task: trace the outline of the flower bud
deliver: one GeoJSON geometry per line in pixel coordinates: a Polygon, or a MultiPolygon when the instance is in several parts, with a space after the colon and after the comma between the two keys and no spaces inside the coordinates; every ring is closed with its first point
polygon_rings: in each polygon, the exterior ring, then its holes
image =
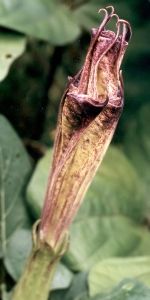
{"type": "Polygon", "coordinates": [[[82,202],[85,193],[94,176],[96,171],[99,166],[110,143],[123,108],[124,101],[123,96],[123,82],[120,68],[124,54],[128,45],[131,33],[131,29],[128,22],[119,18],[114,12],[113,6],[105,9],[101,9],[105,14],[104,18],[99,28],[92,30],[92,36],[90,45],[85,60],[83,67],[77,75],[69,80],[68,86],[65,92],[61,102],[58,118],[57,130],[54,148],[53,161],[47,189],[40,228],[40,239],[47,242],[54,248],[63,237],[66,231],[76,214],[82,202]],[[105,28],[106,25],[112,18],[116,18],[116,33],[105,28]]]}

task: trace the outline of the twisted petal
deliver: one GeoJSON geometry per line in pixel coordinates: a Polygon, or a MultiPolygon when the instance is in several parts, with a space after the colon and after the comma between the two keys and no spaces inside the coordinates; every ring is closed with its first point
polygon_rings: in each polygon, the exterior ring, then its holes
{"type": "Polygon", "coordinates": [[[122,73],[120,70],[121,63],[131,35],[131,29],[128,22],[119,18],[114,12],[114,8],[110,6],[105,9],[100,9],[99,13],[104,12],[104,18],[98,29],[94,29],[90,45],[82,68],[75,77],[69,79],[68,87],[63,96],[60,106],[54,149],[53,162],[47,190],[40,228],[40,238],[48,243],[54,248],[62,237],[79,209],[85,193],[94,176],[96,171],[102,160],[114,133],[116,127],[123,108],[123,84],[122,73]],[[116,18],[116,33],[104,28],[112,18],[116,18]]]}

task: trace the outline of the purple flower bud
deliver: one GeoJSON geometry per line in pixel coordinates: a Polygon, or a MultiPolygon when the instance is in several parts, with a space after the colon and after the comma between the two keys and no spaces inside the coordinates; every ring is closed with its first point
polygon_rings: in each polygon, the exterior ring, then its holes
{"type": "Polygon", "coordinates": [[[83,197],[97,170],[105,154],[113,135],[120,116],[122,111],[124,101],[123,96],[123,82],[120,68],[131,34],[131,29],[128,22],[119,18],[114,12],[113,6],[105,9],[101,9],[105,14],[104,18],[99,28],[92,30],[92,36],[90,45],[85,60],[83,67],[79,73],[74,77],[69,79],[68,87],[62,99],[59,112],[52,167],[47,189],[40,228],[40,239],[48,243],[54,248],[63,237],[65,233],[77,212],[82,202],[83,197]],[[116,33],[105,28],[106,24],[113,18],[116,18],[116,33]]]}

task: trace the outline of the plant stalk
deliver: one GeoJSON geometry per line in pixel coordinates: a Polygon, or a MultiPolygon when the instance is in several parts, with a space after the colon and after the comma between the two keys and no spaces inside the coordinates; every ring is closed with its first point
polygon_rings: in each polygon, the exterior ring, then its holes
{"type": "Polygon", "coordinates": [[[38,232],[35,231],[35,226],[38,227],[36,223],[33,229],[33,247],[32,252],[29,258],[27,263],[23,274],[14,290],[14,292],[12,296],[12,300],[47,300],[48,298],[54,273],[58,263],[60,259],[63,255],[67,248],[68,244],[68,238],[67,234],[63,240],[56,249],[52,249],[49,245],[45,243],[45,244],[38,240],[38,232]]]}

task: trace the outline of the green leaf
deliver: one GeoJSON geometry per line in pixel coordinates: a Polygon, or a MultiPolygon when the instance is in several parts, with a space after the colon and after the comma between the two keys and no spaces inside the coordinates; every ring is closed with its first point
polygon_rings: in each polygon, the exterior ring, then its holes
{"type": "Polygon", "coordinates": [[[0,1],[0,25],[1,25],[7,28],[13,29],[25,34],[41,39],[48,41],[56,45],[62,45],[72,41],[78,37],[80,33],[80,29],[76,22],[71,10],[57,1],[51,0],[52,1],[46,0],[31,0],[22,1],[17,0],[13,1],[4,2],[0,1]]]}
{"type": "Polygon", "coordinates": [[[79,274],[75,275],[71,286],[70,287],[70,288],[66,294],[65,296],[65,300],[75,299],[81,294],[85,293],[86,290],[87,292],[87,274],[83,272],[81,273],[77,273],[79,274]]]}
{"type": "MultiPolygon", "coordinates": [[[[110,5],[110,1],[104,0],[99,1],[95,1],[91,0],[93,1],[88,1],[88,2],[82,5],[78,5],[80,6],[74,11],[74,15],[81,26],[89,30],[90,29],[93,27],[98,27],[101,22],[104,16],[104,12],[98,13],[99,9],[102,8],[107,7],[105,6],[110,5]]],[[[132,11],[132,6],[128,5],[128,3],[124,2],[123,4],[122,0],[119,4],[117,0],[115,4],[115,12],[119,12],[120,17],[126,19],[128,15],[128,20],[133,22],[137,21],[137,17],[135,13],[134,15],[132,11]]],[[[109,23],[109,28],[111,28],[112,24],[112,22],[109,23]]]]}
{"type": "Polygon", "coordinates": [[[29,159],[23,146],[20,140],[6,119],[2,116],[0,116],[0,133],[1,131],[0,140],[0,236],[1,254],[2,258],[6,259],[7,253],[7,246],[10,239],[14,233],[18,228],[25,228],[30,227],[30,220],[27,212],[26,207],[24,200],[24,191],[25,185],[27,181],[31,171],[31,167],[29,159]]]}
{"type": "MultiPolygon", "coordinates": [[[[90,217],[81,221],[74,223],[71,228],[71,235],[70,246],[66,254],[64,259],[66,264],[72,269],[76,271],[88,270],[96,263],[105,258],[116,256],[124,257],[125,256],[138,254],[134,251],[141,246],[143,237],[147,232],[146,230],[141,234],[137,227],[137,225],[127,218],[119,216],[108,217],[104,216],[102,217],[90,217]]],[[[148,233],[147,240],[149,241],[150,236],[148,233]]],[[[139,255],[143,254],[141,250],[139,255]]],[[[146,251],[144,247],[143,252],[146,251]]],[[[149,249],[147,253],[150,253],[149,249]]]]}
{"type": "Polygon", "coordinates": [[[1,81],[7,76],[9,69],[11,65],[14,61],[17,58],[22,54],[25,48],[26,42],[26,38],[18,34],[11,33],[5,32],[0,31],[0,81],[1,81]]]}
{"type": "Polygon", "coordinates": [[[117,287],[115,287],[111,293],[103,297],[103,296],[101,297],[97,296],[93,298],[92,296],[92,299],[95,300],[149,300],[150,298],[150,289],[146,286],[140,282],[133,280],[125,279],[127,280],[123,280],[117,287]]]}
{"type": "Polygon", "coordinates": [[[88,296],[88,294],[86,293],[81,296],[80,296],[76,299],[81,300],[149,300],[150,298],[150,289],[142,283],[135,280],[133,280],[125,279],[114,288],[113,289],[110,293],[106,293],[105,295],[99,294],[93,297],[88,296]]]}
{"type": "Polygon", "coordinates": [[[132,254],[132,255],[139,256],[146,255],[150,255],[150,234],[149,229],[141,226],[139,227],[136,226],[136,232],[139,236],[141,241],[136,247],[133,251],[132,254]]]}
{"type": "Polygon", "coordinates": [[[96,263],[100,261],[105,258],[114,257],[139,256],[146,255],[150,255],[150,235],[149,231],[145,228],[133,222],[128,218],[121,216],[103,216],[99,217],[90,217],[74,223],[71,227],[71,235],[70,246],[67,253],[65,254],[64,259],[65,263],[72,269],[76,271],[88,270],[96,263]]]}
{"type": "Polygon", "coordinates": [[[86,285],[84,289],[80,290],[80,287],[79,287],[82,281],[82,276],[81,278],[80,274],[74,277],[80,277],[80,282],[78,282],[79,285],[76,285],[76,290],[75,294],[71,288],[70,287],[69,292],[66,293],[62,292],[63,291],[51,293],[50,300],[63,300],[61,299],[70,300],[149,300],[150,298],[150,288],[146,286],[142,283],[136,280],[130,279],[125,279],[123,280],[109,292],[103,294],[103,293],[98,294],[92,297],[89,296],[86,285]]]}
{"type": "Polygon", "coordinates": [[[147,191],[150,191],[150,178],[149,173],[150,153],[150,149],[149,128],[149,117],[150,105],[146,104],[141,108],[140,109],[136,115],[136,118],[132,116],[132,120],[129,120],[129,124],[126,135],[124,145],[125,151],[128,156],[136,168],[140,176],[141,180],[141,181],[145,183],[147,188],[147,191]]]}
{"type": "Polygon", "coordinates": [[[74,11],[74,15],[77,21],[80,25],[86,29],[90,30],[93,27],[97,27],[100,23],[100,15],[98,13],[99,8],[99,4],[96,4],[88,3],[81,6],[74,11]]]}
{"type": "Polygon", "coordinates": [[[72,272],[64,265],[61,263],[60,262],[57,268],[56,272],[54,276],[53,282],[52,283],[51,290],[66,289],[70,286],[71,282],[72,282],[73,276],[72,272]]]}
{"type": "Polygon", "coordinates": [[[85,273],[79,273],[74,275],[72,282],[70,286],[67,290],[59,290],[52,292],[50,296],[50,300],[63,300],[61,299],[69,300],[73,300],[78,299],[79,296],[82,295],[87,292],[87,274],[85,273]]]}
{"type": "Polygon", "coordinates": [[[24,269],[26,261],[31,251],[32,247],[31,231],[26,229],[18,229],[12,234],[7,244],[5,261],[5,265],[9,273],[14,280],[17,281],[21,275],[24,269]]]}
{"type": "Polygon", "coordinates": [[[98,263],[90,270],[89,275],[88,281],[89,285],[90,295],[93,296],[99,293],[105,293],[109,291],[117,284],[122,280],[126,278],[136,279],[149,286],[150,288],[150,257],[136,257],[134,258],[113,258],[104,260],[99,263],[98,263]]]}
{"type": "Polygon", "coordinates": [[[33,174],[29,184],[27,188],[27,201],[29,208],[30,206],[31,211],[35,217],[35,218],[39,218],[40,216],[44,201],[44,198],[46,190],[49,172],[50,166],[51,166],[52,154],[52,150],[48,150],[44,157],[40,159],[36,166],[35,170],[33,174]]]}
{"type": "Polygon", "coordinates": [[[114,288],[109,297],[110,298],[106,297],[102,298],[102,300],[140,300],[146,300],[150,299],[150,289],[146,286],[140,282],[138,282],[134,280],[124,280],[115,288],[114,288]]]}

